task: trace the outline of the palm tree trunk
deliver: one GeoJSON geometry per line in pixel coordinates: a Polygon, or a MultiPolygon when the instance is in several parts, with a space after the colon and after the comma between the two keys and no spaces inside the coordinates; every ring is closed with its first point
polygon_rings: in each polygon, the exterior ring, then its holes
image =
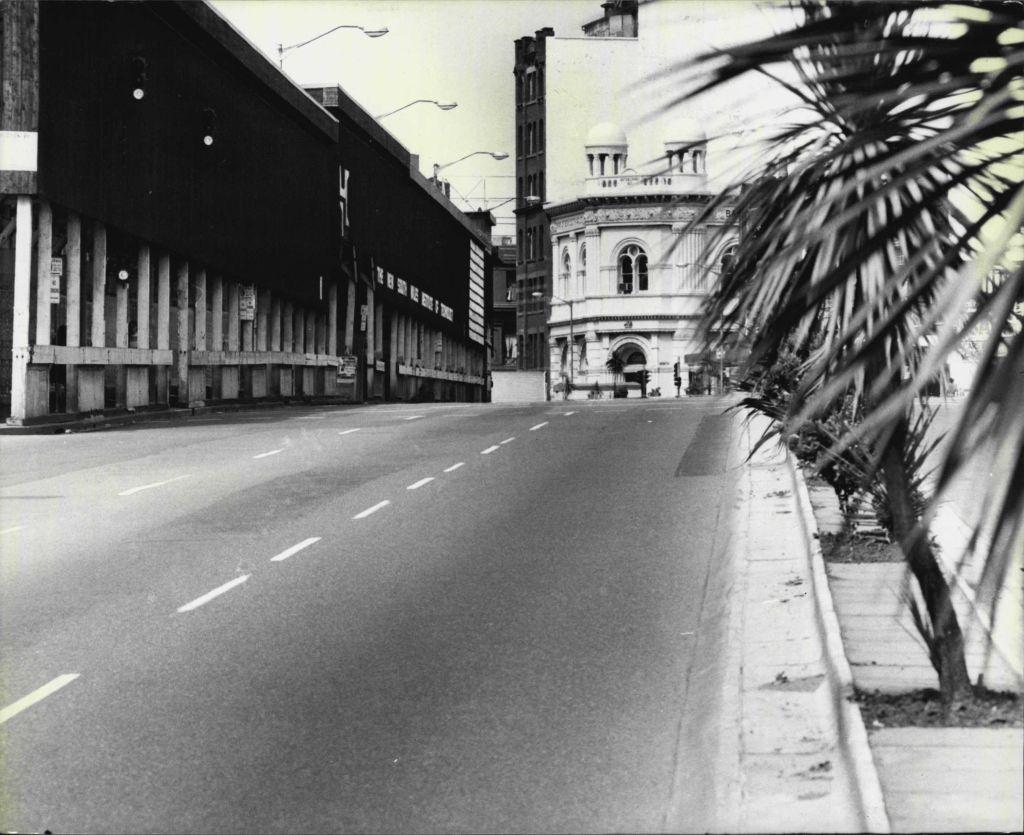
{"type": "Polygon", "coordinates": [[[933,633],[930,648],[931,660],[938,674],[942,701],[947,706],[970,699],[972,691],[965,660],[963,636],[952,604],[949,586],[939,567],[928,536],[914,535],[919,519],[911,498],[911,489],[902,454],[909,423],[905,416],[899,423],[882,456],[881,471],[895,536],[904,552],[904,556],[919,585],[928,613],[933,633]]]}

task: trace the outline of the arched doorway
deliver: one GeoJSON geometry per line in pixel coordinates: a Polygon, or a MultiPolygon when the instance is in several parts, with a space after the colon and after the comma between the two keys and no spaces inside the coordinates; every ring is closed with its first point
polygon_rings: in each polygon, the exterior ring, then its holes
{"type": "Polygon", "coordinates": [[[634,386],[640,390],[642,396],[646,396],[646,385],[649,378],[649,373],[647,369],[647,355],[643,348],[634,342],[627,342],[615,349],[612,355],[614,359],[609,365],[618,370],[619,382],[634,386]]]}

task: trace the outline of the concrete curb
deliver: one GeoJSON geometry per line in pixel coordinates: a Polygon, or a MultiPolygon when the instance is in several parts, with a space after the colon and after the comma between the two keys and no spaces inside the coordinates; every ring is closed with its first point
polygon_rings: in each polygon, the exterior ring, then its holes
{"type": "Polygon", "coordinates": [[[840,731],[840,746],[853,774],[862,809],[866,832],[891,833],[891,827],[877,770],[859,709],[850,699],[854,693],[853,676],[845,651],[817,535],[817,529],[805,480],[787,450],[786,463],[792,482],[798,518],[803,532],[812,573],[818,626],[824,643],[826,663],[832,684],[832,700],[840,731]]]}
{"type": "Polygon", "coordinates": [[[0,423],[0,435],[32,435],[63,434],[67,432],[86,432],[168,420],[185,423],[189,418],[209,414],[256,411],[315,406],[358,406],[372,404],[333,398],[312,398],[308,400],[276,400],[215,403],[192,407],[176,407],[142,410],[134,412],[114,410],[75,417],[68,420],[44,419],[24,424],[0,423]]]}

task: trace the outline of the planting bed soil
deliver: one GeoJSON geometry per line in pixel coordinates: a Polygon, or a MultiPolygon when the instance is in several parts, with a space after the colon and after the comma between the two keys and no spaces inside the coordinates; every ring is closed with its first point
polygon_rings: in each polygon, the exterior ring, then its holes
{"type": "Polygon", "coordinates": [[[979,686],[972,701],[955,708],[948,715],[944,714],[938,691],[931,689],[918,690],[897,694],[867,693],[858,691],[856,697],[865,725],[869,730],[887,727],[952,727],[991,728],[1024,727],[1024,706],[1019,695],[1011,693],[998,693],[979,686]]]}
{"type": "Polygon", "coordinates": [[[855,533],[844,533],[840,534],[820,534],[820,544],[824,560],[834,562],[860,562],[864,563],[887,562],[903,562],[903,556],[898,546],[894,543],[885,542],[872,537],[861,536],[855,533]]]}

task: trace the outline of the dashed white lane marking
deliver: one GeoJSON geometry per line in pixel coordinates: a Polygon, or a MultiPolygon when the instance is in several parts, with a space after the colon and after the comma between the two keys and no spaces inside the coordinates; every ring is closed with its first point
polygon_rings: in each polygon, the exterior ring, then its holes
{"type": "Polygon", "coordinates": [[[139,492],[168,484],[189,477],[187,474],[162,481],[140,486],[123,491],[118,494],[120,496],[128,496],[139,492]]]}
{"type": "Polygon", "coordinates": [[[569,411],[564,413],[565,416],[570,416],[576,413],[575,411],[569,411]]]}
{"type": "Polygon", "coordinates": [[[500,442],[500,446],[511,442],[515,440],[515,436],[508,438],[500,442]]]}
{"type": "Polygon", "coordinates": [[[247,581],[251,575],[247,574],[238,577],[218,587],[188,603],[178,608],[177,612],[182,613],[194,610],[239,585],[247,581]]]}
{"type": "Polygon", "coordinates": [[[1,529],[0,530],[0,535],[2,535],[24,529],[25,526],[21,525],[17,525],[1,529]]]}
{"type": "Polygon", "coordinates": [[[321,537],[312,537],[304,540],[271,558],[271,561],[282,561],[317,542],[321,540],[321,537]]]}
{"type": "Polygon", "coordinates": [[[410,490],[415,490],[429,483],[434,480],[434,477],[426,477],[410,485],[405,489],[410,490]]]}
{"type": "Polygon", "coordinates": [[[283,451],[283,448],[279,448],[274,450],[258,454],[253,456],[253,459],[260,459],[271,456],[275,455],[283,451]]]}
{"type": "Polygon", "coordinates": [[[353,517],[354,520],[362,519],[367,517],[386,506],[390,504],[390,500],[384,500],[363,511],[353,517]]]}
{"type": "Polygon", "coordinates": [[[501,448],[497,445],[492,446],[480,452],[483,455],[489,454],[501,448]]]}
{"type": "Polygon", "coordinates": [[[326,417],[326,415],[307,415],[305,416],[299,416],[293,419],[300,420],[324,420],[326,417]]]}
{"type": "Polygon", "coordinates": [[[464,466],[464,462],[459,462],[443,470],[443,472],[447,473],[452,472],[458,469],[463,466],[464,466]]]}
{"type": "Polygon", "coordinates": [[[425,416],[421,415],[414,415],[412,416],[404,417],[403,420],[409,421],[419,419],[425,416]]]}
{"type": "Polygon", "coordinates": [[[532,427],[531,427],[529,431],[535,431],[549,424],[546,420],[545,422],[540,423],[532,427]]]}
{"type": "Polygon", "coordinates": [[[64,674],[57,677],[46,684],[4,708],[0,712],[0,724],[2,724],[46,697],[56,692],[77,678],[81,674],[64,674]]]}
{"type": "Polygon", "coordinates": [[[337,433],[340,435],[345,435],[360,431],[360,428],[353,428],[351,429],[344,430],[337,433]]]}

